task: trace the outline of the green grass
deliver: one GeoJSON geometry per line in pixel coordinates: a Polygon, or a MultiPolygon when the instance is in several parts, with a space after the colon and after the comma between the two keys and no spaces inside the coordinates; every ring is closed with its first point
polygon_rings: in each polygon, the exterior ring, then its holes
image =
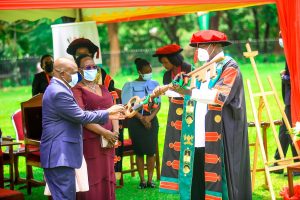
{"type": "MultiPolygon", "coordinates": [[[[27,100],[31,97],[31,87],[27,86],[26,87],[6,88],[0,90],[0,126],[3,132],[3,135],[9,135],[14,137],[14,132],[10,117],[13,112],[20,108],[20,102],[27,100]]],[[[116,190],[117,199],[126,199],[134,200],[143,199],[147,200],[158,199],[162,199],[167,200],[172,199],[176,200],[179,199],[179,195],[174,195],[159,193],[157,188],[153,189],[139,190],[137,188],[139,181],[138,175],[131,177],[129,173],[124,176],[124,187],[116,190]]],[[[258,69],[264,86],[266,91],[271,90],[267,81],[267,75],[271,76],[280,97],[281,97],[280,88],[281,86],[279,73],[284,67],[284,63],[269,64],[259,64],[258,69]]],[[[162,107],[158,115],[160,124],[159,135],[159,140],[160,158],[162,158],[162,153],[166,124],[168,104],[166,97],[162,97],[162,107]]],[[[265,181],[263,173],[258,173],[255,188],[253,194],[253,199],[261,200],[270,199],[270,195],[268,190],[264,189],[264,181],[265,181]]],[[[252,85],[252,89],[257,92],[258,88],[255,79],[254,73],[250,64],[240,65],[244,79],[244,83],[248,79],[250,79],[252,85]]],[[[277,199],[280,199],[279,193],[283,186],[287,186],[287,178],[282,175],[277,175],[271,174],[272,179],[277,199]]],[[[32,195],[27,195],[26,189],[20,190],[25,194],[25,198],[32,200],[47,199],[43,194],[43,190],[42,186],[37,188],[33,188],[32,195]]],[[[116,87],[121,88],[125,82],[135,79],[135,75],[117,75],[114,79],[116,82],[116,87]]],[[[275,151],[275,144],[271,131],[268,134],[268,147],[269,157],[272,158],[275,151]]],[[[280,119],[280,114],[278,109],[276,106],[274,99],[270,98],[269,102],[273,119],[280,119]]],[[[253,121],[253,116],[248,95],[247,87],[245,83],[245,87],[248,121],[253,121]]],[[[154,74],[154,79],[162,83],[162,78],[163,70],[158,70],[154,74]]],[[[21,176],[25,178],[25,164],[24,159],[20,159],[20,166],[21,176]]],[[[249,131],[249,139],[251,143],[255,140],[255,131],[252,127],[249,131]]],[[[35,167],[34,172],[40,180],[42,177],[42,170],[35,167]]],[[[124,162],[124,167],[128,167],[129,160],[125,157],[124,162]]],[[[259,166],[262,167],[262,159],[259,153],[259,166]]],[[[253,152],[253,148],[250,149],[252,164],[253,152]]],[[[9,174],[6,166],[5,171],[6,176],[9,174]]],[[[267,116],[264,113],[264,119],[267,120],[265,116],[267,116]]],[[[297,177],[296,182],[300,180],[297,177]]],[[[159,182],[156,182],[158,187],[159,182]]]]}

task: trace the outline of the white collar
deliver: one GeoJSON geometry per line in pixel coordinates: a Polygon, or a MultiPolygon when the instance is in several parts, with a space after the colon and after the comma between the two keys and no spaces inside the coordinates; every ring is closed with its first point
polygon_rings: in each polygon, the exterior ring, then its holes
{"type": "Polygon", "coordinates": [[[68,85],[63,81],[62,80],[55,77],[52,78],[58,81],[65,85],[68,89],[70,89],[68,85]]]}

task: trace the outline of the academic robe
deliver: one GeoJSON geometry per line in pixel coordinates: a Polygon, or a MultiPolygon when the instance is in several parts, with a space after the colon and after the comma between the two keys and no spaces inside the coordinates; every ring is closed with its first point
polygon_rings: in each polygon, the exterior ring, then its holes
{"type": "MultiPolygon", "coordinates": [[[[231,57],[227,57],[217,65],[217,69],[221,69],[221,73],[219,78],[211,89],[217,92],[212,104],[207,104],[207,113],[205,117],[205,149],[204,170],[205,182],[200,190],[205,190],[205,199],[210,199],[219,200],[223,199],[236,200],[252,200],[250,169],[249,152],[247,126],[246,111],[243,82],[242,75],[236,62],[231,57]]],[[[193,101],[190,96],[185,96],[185,101],[182,128],[179,179],[180,199],[185,200],[191,199],[191,186],[193,174],[193,167],[195,135],[194,131],[195,123],[195,106],[197,101],[201,102],[201,99],[205,97],[204,93],[193,101]]]]}
{"type": "MultiPolygon", "coordinates": [[[[161,179],[159,189],[160,192],[167,193],[178,193],[179,188],[178,179],[179,160],[180,152],[181,123],[183,110],[183,97],[169,97],[169,107],[167,125],[165,136],[164,146],[161,171],[161,179]]],[[[171,70],[164,73],[163,82],[164,85],[171,83],[173,79],[176,74],[173,75],[171,70]]],[[[189,73],[191,70],[191,65],[184,62],[180,68],[180,72],[189,73]]]]}

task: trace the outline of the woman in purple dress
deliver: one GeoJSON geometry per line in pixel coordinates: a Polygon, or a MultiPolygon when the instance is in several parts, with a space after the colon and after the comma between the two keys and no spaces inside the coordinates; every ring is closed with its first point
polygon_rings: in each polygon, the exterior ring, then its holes
{"type": "MultiPolygon", "coordinates": [[[[114,160],[115,151],[114,150],[114,144],[118,137],[119,124],[117,120],[109,121],[105,124],[100,126],[99,124],[88,124],[84,126],[83,133],[83,153],[86,160],[88,173],[89,188],[89,192],[81,192],[77,193],[77,199],[84,200],[89,200],[93,199],[102,200],[115,200],[115,183],[114,160]],[[109,142],[109,148],[105,148],[101,147],[101,140],[103,136],[109,142]]],[[[97,67],[92,58],[87,55],[81,55],[76,60],[80,72],[83,76],[82,81],[75,86],[72,90],[75,98],[79,106],[84,110],[90,110],[106,109],[113,105],[113,98],[106,88],[94,82],[97,72],[97,67]]]]}

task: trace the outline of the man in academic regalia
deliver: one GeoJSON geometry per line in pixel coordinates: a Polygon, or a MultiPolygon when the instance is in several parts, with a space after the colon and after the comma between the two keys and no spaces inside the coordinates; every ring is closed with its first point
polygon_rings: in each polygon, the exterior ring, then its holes
{"type": "MultiPolygon", "coordinates": [[[[217,63],[216,68],[217,76],[211,80],[208,72],[206,77],[207,81],[202,83],[197,80],[195,84],[196,88],[188,90],[174,86],[174,90],[185,95],[184,112],[182,122],[181,147],[179,177],[179,181],[180,199],[185,200],[191,199],[198,200],[209,199],[252,200],[250,169],[245,99],[242,75],[236,61],[230,57],[225,56],[225,59],[217,63]]],[[[200,61],[210,61],[219,57],[224,57],[223,47],[231,44],[224,33],[212,30],[204,30],[193,34],[190,42],[190,46],[197,48],[195,56],[200,61]]]]}

